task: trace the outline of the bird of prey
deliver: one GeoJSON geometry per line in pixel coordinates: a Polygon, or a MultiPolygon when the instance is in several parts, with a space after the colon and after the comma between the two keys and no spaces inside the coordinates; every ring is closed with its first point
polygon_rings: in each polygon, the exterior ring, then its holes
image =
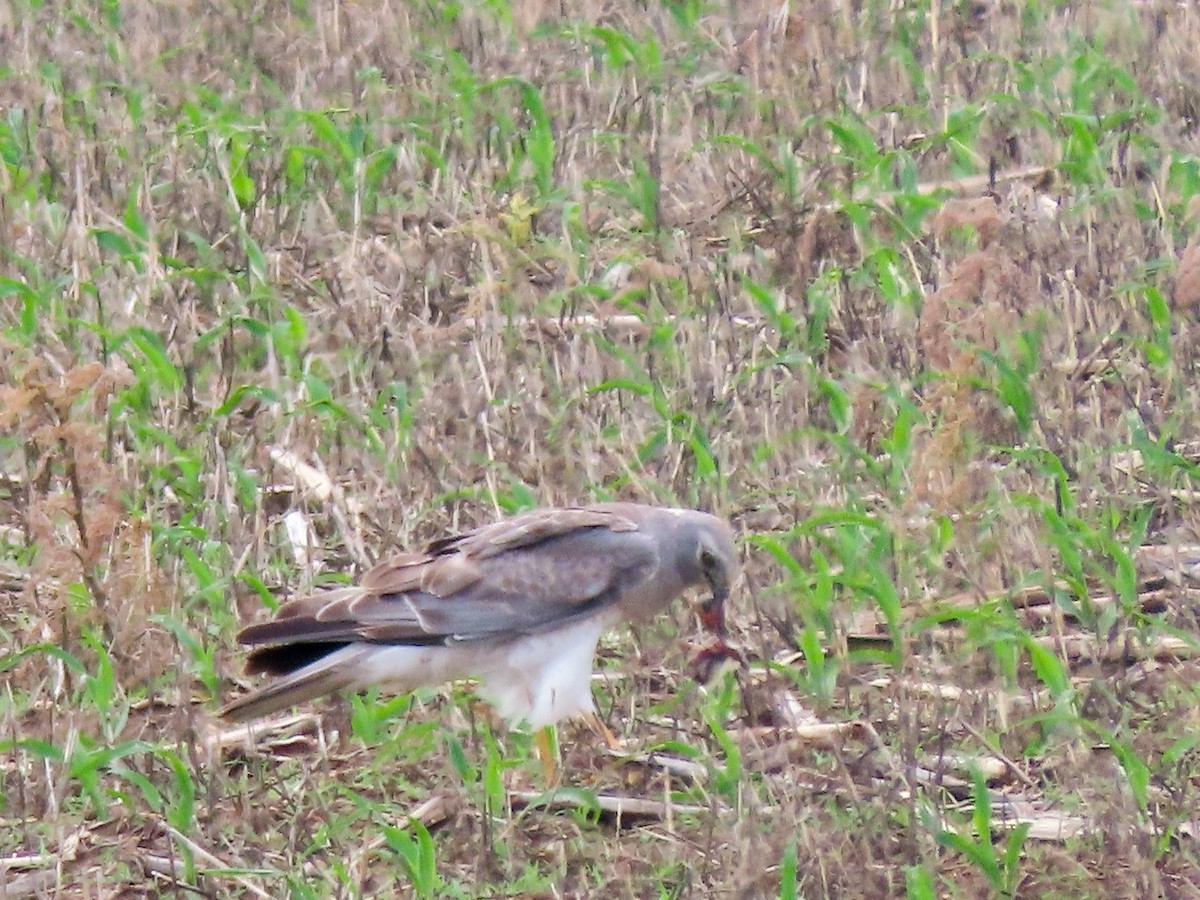
{"type": "Polygon", "coordinates": [[[225,706],[220,715],[238,721],[256,718],[335,691],[384,684],[403,690],[465,678],[478,678],[478,692],[512,723],[539,729],[571,717],[582,717],[611,740],[595,716],[591,688],[592,661],[600,634],[623,620],[649,620],[688,588],[707,585],[713,596],[703,605],[703,620],[719,628],[738,562],[731,531],[723,520],[699,511],[617,502],[578,507],[536,510],[431,543],[422,552],[397,554],[372,568],[356,586],[322,590],[283,604],[273,620],[244,628],[238,641],[250,647],[247,674],[265,673],[279,678],[225,706]]]}

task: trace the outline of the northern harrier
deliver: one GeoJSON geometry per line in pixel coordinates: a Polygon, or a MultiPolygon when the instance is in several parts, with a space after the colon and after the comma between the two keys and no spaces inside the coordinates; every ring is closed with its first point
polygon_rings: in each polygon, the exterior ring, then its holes
{"type": "Polygon", "coordinates": [[[600,634],[623,620],[648,620],[689,587],[708,585],[713,595],[704,607],[710,622],[719,622],[738,563],[730,528],[721,519],[695,510],[608,503],[575,508],[536,510],[458,535],[433,541],[420,553],[401,553],[372,568],[357,586],[320,591],[285,603],[272,621],[244,628],[238,641],[250,646],[247,674],[265,673],[279,678],[225,707],[220,714],[235,721],[259,717],[338,690],[384,684],[405,690],[467,677],[478,678],[478,692],[511,722],[538,729],[577,715],[607,734],[595,717],[591,687],[592,660],[600,634]]]}

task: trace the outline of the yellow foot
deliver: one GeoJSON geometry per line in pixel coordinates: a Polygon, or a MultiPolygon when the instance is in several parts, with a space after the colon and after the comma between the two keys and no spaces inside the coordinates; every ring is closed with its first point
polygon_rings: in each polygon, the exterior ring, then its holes
{"type": "Polygon", "coordinates": [[[557,786],[561,775],[558,765],[558,748],[554,726],[546,726],[538,731],[534,737],[536,751],[542,766],[544,775],[548,786],[557,786]]]}

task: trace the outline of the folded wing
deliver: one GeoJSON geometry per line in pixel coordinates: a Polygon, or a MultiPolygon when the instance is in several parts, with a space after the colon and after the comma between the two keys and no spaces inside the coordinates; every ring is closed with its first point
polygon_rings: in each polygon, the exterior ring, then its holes
{"type": "Polygon", "coordinates": [[[605,607],[650,576],[658,564],[658,547],[632,520],[610,510],[562,509],[533,512],[430,544],[424,553],[396,555],[373,568],[358,586],[319,592],[284,604],[273,621],[244,628],[238,640],[253,647],[246,671],[286,675],[350,644],[441,645],[533,633],[557,627],[605,607]]]}

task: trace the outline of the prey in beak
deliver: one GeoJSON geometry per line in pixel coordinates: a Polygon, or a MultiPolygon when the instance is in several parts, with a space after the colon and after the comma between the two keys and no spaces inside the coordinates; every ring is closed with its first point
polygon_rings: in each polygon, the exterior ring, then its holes
{"type": "Polygon", "coordinates": [[[727,633],[725,606],[728,594],[727,590],[720,593],[714,590],[713,595],[700,603],[698,607],[698,615],[702,628],[709,633],[723,638],[727,633]]]}
{"type": "Polygon", "coordinates": [[[706,576],[713,594],[698,605],[697,612],[702,629],[714,637],[698,652],[691,662],[689,668],[694,679],[702,685],[711,685],[720,679],[721,674],[732,666],[743,667],[748,665],[744,655],[727,642],[726,604],[729,594],[727,579],[716,577],[716,572],[708,572],[706,576]]]}
{"type": "Polygon", "coordinates": [[[701,552],[701,564],[704,580],[710,588],[711,596],[700,603],[698,607],[698,614],[702,627],[712,634],[723,637],[726,633],[725,607],[729,597],[731,576],[736,575],[736,571],[731,572],[728,564],[721,563],[715,555],[701,552]]]}

